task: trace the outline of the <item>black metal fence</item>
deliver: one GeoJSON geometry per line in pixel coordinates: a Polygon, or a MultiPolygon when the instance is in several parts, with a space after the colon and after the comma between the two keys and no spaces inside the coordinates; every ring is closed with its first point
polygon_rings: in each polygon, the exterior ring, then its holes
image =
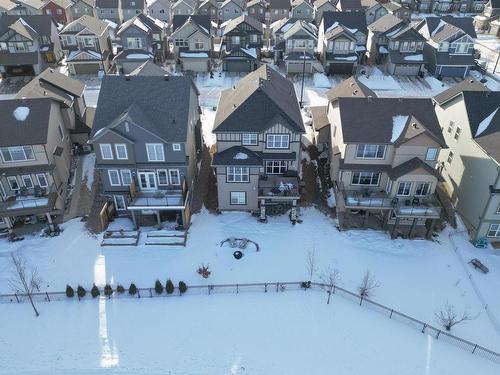
{"type": "MultiPolygon", "coordinates": [[[[331,296],[339,296],[358,304],[363,307],[379,313],[390,319],[400,322],[434,338],[451,344],[474,355],[500,364],[500,354],[477,344],[453,335],[436,327],[395,310],[340,287],[322,283],[286,282],[271,282],[267,283],[223,284],[189,286],[184,294],[188,295],[235,294],[253,292],[276,293],[294,290],[304,290],[323,291],[331,296]]],[[[177,287],[172,294],[167,294],[165,289],[161,294],[157,294],[154,288],[137,288],[137,293],[131,295],[127,289],[122,293],[113,292],[108,298],[120,299],[166,297],[172,297],[181,295],[177,287]]],[[[76,295],[71,299],[66,296],[65,292],[32,293],[33,301],[41,302],[80,300],[76,295]]],[[[28,301],[28,296],[24,294],[5,294],[0,296],[0,303],[22,303],[28,301]]],[[[89,290],[82,299],[86,300],[93,299],[89,290]]],[[[99,295],[103,296],[104,292],[101,287],[99,295]]]]}

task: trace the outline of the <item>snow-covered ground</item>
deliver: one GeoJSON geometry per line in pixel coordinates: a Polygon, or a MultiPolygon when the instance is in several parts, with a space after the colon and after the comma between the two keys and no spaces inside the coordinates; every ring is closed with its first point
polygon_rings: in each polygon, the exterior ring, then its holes
{"type": "Polygon", "coordinates": [[[481,56],[480,60],[486,62],[486,69],[489,73],[493,73],[496,63],[497,65],[495,73],[498,80],[500,80],[500,63],[497,64],[498,59],[500,52],[500,39],[492,35],[482,34],[478,34],[476,41],[475,48],[481,52],[481,56]]]}

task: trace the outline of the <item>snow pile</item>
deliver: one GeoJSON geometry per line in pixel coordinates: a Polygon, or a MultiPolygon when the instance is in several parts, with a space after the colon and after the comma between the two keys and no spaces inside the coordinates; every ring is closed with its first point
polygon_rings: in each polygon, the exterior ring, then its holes
{"type": "Polygon", "coordinates": [[[202,111],[201,118],[203,139],[205,144],[209,148],[216,143],[216,135],[212,133],[216,112],[212,110],[207,107],[202,107],[202,111]]]}
{"type": "Polygon", "coordinates": [[[429,85],[433,91],[437,91],[441,92],[445,90],[447,87],[443,82],[439,80],[434,77],[430,76],[426,76],[425,79],[426,83],[429,84],[429,85]]]}
{"type": "Polygon", "coordinates": [[[94,180],[94,170],[96,158],[96,154],[92,152],[92,154],[85,155],[82,160],[82,182],[85,182],[87,187],[88,191],[92,191],[92,187],[94,180]]]}
{"type": "Polygon", "coordinates": [[[29,108],[24,106],[19,106],[21,107],[17,107],[13,112],[13,114],[16,120],[19,121],[25,121],[27,118],[30,112],[30,110],[29,108]]]}
{"type": "Polygon", "coordinates": [[[149,59],[153,57],[147,54],[135,53],[133,54],[127,55],[126,59],[149,59]]]}
{"type": "Polygon", "coordinates": [[[346,57],[340,56],[335,56],[334,59],[337,60],[354,61],[355,61],[359,58],[356,56],[344,56],[346,57]]]}
{"type": "Polygon", "coordinates": [[[248,159],[248,155],[246,153],[240,152],[236,154],[233,158],[233,159],[238,160],[244,160],[248,159]]]}
{"type": "Polygon", "coordinates": [[[327,202],[328,207],[332,208],[336,207],[336,202],[335,195],[332,187],[328,191],[329,197],[328,195],[327,202]]]}
{"type": "Polygon", "coordinates": [[[359,30],[356,28],[352,28],[354,29],[348,28],[344,26],[344,28],[353,34],[354,34],[359,30]]]}
{"type": "Polygon", "coordinates": [[[189,58],[208,58],[208,53],[204,52],[180,52],[180,57],[189,58]]]}
{"type": "Polygon", "coordinates": [[[477,137],[483,133],[489,126],[493,118],[496,114],[500,107],[497,107],[497,109],[484,119],[482,120],[478,127],[476,132],[475,137],[477,137]]]}
{"type": "Polygon", "coordinates": [[[325,33],[327,33],[331,31],[337,27],[338,25],[339,27],[339,23],[338,22],[334,22],[331,26],[326,29],[325,33]]]}
{"type": "Polygon", "coordinates": [[[403,131],[408,120],[409,116],[399,115],[398,116],[394,116],[392,117],[393,123],[392,130],[391,143],[394,143],[401,135],[403,131]]]}
{"type": "Polygon", "coordinates": [[[314,83],[314,87],[319,88],[328,88],[328,90],[331,86],[330,80],[329,79],[325,74],[319,73],[314,73],[313,79],[314,83]]]}
{"type": "Polygon", "coordinates": [[[368,76],[363,75],[359,77],[359,81],[366,85],[368,87],[373,90],[401,90],[401,86],[398,83],[392,76],[388,75],[384,75],[378,68],[374,68],[368,76]]]}
{"type": "Polygon", "coordinates": [[[411,61],[422,62],[423,60],[423,55],[421,54],[417,54],[415,55],[405,56],[404,59],[406,61],[411,61]]]}

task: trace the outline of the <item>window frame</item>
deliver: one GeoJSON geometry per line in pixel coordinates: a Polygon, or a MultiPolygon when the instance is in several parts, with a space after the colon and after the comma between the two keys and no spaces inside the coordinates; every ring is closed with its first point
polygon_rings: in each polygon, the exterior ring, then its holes
{"type": "Polygon", "coordinates": [[[247,193],[244,191],[231,191],[230,194],[230,199],[229,201],[230,205],[237,206],[242,206],[247,205],[247,193]],[[242,203],[239,199],[235,202],[234,200],[233,202],[233,194],[238,194],[240,195],[239,197],[241,198],[241,194],[243,194],[243,201],[242,203]]]}
{"type": "Polygon", "coordinates": [[[14,163],[28,161],[36,160],[35,154],[31,145],[27,145],[29,146],[12,146],[4,147],[0,148],[0,152],[2,156],[2,159],[4,163],[14,163]],[[23,153],[25,158],[23,159],[18,159],[14,160],[13,156],[13,152],[22,152],[23,153]],[[4,156],[4,155],[5,150],[8,153],[11,160],[6,160],[4,156]],[[28,149],[31,154],[31,158],[28,158],[28,156],[26,150],[28,149]],[[14,149],[18,149],[16,150],[14,151],[14,149]]]}
{"type": "Polygon", "coordinates": [[[159,169],[156,171],[158,184],[160,186],[168,186],[169,184],[169,174],[167,169],[159,169]],[[165,183],[163,183],[161,182],[160,173],[163,172],[165,173],[165,183]]]}
{"type": "Polygon", "coordinates": [[[451,165],[453,161],[454,154],[450,149],[447,159],[447,161],[446,161],[448,165],[451,165]]]}
{"type": "Polygon", "coordinates": [[[242,133],[241,139],[242,145],[247,146],[253,146],[258,145],[258,134],[256,133],[242,133]],[[245,137],[248,137],[251,136],[249,139],[245,140],[245,137]],[[253,136],[255,136],[255,140],[253,140],[253,136]]]}
{"type": "Polygon", "coordinates": [[[351,180],[351,185],[358,186],[379,186],[380,182],[381,173],[379,172],[378,172],[357,171],[353,172],[352,171],[351,180]],[[362,178],[366,178],[366,176],[362,177],[362,174],[370,174],[370,184],[366,184],[360,183],[360,182],[362,178]],[[377,183],[375,184],[372,183],[373,179],[376,174],[377,176],[377,183]],[[358,182],[356,183],[354,182],[356,174],[359,177],[357,178],[358,182]]]}
{"type": "Polygon", "coordinates": [[[127,169],[122,169],[120,170],[120,174],[121,182],[122,186],[130,186],[132,183],[133,182],[131,170],[127,169]],[[124,175],[126,175],[128,174],[130,181],[130,183],[126,183],[125,180],[124,175]]]}
{"type": "Polygon", "coordinates": [[[461,133],[461,129],[458,125],[455,130],[454,136],[453,137],[456,142],[458,142],[460,138],[462,131],[461,133]]]}
{"type": "Polygon", "coordinates": [[[180,186],[181,184],[181,177],[179,169],[169,169],[168,172],[169,184],[175,186],[180,186]],[[174,183],[173,180],[172,176],[172,172],[176,172],[177,173],[178,183],[174,183]]]}
{"type": "Polygon", "coordinates": [[[23,186],[27,188],[28,189],[33,189],[34,187],[33,179],[32,179],[31,175],[27,174],[28,175],[20,175],[22,183],[23,181],[23,186]],[[26,185],[26,181],[29,181],[30,186],[28,186],[26,185]],[[24,178],[28,177],[27,178],[27,179],[24,178]]]}
{"type": "Polygon", "coordinates": [[[114,145],[115,147],[116,159],[119,160],[128,160],[128,152],[126,144],[116,144],[114,145]],[[124,152],[125,150],[125,155],[124,157],[120,157],[119,152],[119,148],[123,148],[124,152]]]}
{"type": "Polygon", "coordinates": [[[275,175],[279,175],[285,173],[288,169],[288,161],[286,160],[266,160],[265,163],[265,173],[268,174],[275,175]],[[277,171],[274,170],[277,169],[277,171]],[[270,169],[271,171],[268,170],[270,169]]]}
{"type": "Polygon", "coordinates": [[[111,144],[107,143],[105,144],[100,144],[101,159],[104,160],[114,160],[114,157],[111,144]],[[108,148],[109,146],[109,152],[111,156],[112,157],[105,157],[104,148],[108,148]]]}
{"type": "Polygon", "coordinates": [[[354,156],[358,159],[366,159],[381,160],[385,159],[386,149],[386,145],[370,144],[357,144],[356,151],[356,156],[354,156]],[[372,156],[366,156],[367,152],[367,146],[374,146],[376,147],[375,156],[371,157],[372,156]],[[379,153],[381,147],[383,151],[381,157],[377,156],[379,155],[379,153]],[[364,147],[362,148],[363,154],[364,155],[360,156],[360,152],[362,145],[364,147]]]}
{"type": "Polygon", "coordinates": [[[10,190],[16,192],[20,190],[21,186],[17,178],[17,176],[7,176],[6,178],[9,185],[10,190]],[[14,180],[17,187],[18,188],[14,188],[12,185],[12,180],[13,182],[14,180]]]}
{"type": "Polygon", "coordinates": [[[123,195],[113,195],[113,197],[115,208],[118,211],[126,211],[127,209],[126,201],[123,195]],[[118,199],[119,197],[123,204],[123,208],[119,208],[117,202],[117,197],[118,199]]]}
{"type": "Polygon", "coordinates": [[[229,166],[227,167],[226,168],[226,182],[231,183],[249,183],[250,181],[250,169],[249,167],[239,166],[229,166]],[[241,179],[238,181],[236,180],[236,176],[240,176],[241,179]],[[246,180],[245,178],[246,175],[246,180]]]}
{"type": "Polygon", "coordinates": [[[425,159],[427,161],[433,161],[437,160],[439,152],[439,149],[435,147],[429,147],[426,152],[425,159]],[[434,156],[431,158],[429,158],[429,153],[432,151],[434,151],[434,156]]]}
{"type": "Polygon", "coordinates": [[[429,195],[430,195],[432,184],[431,182],[417,182],[416,184],[414,196],[419,197],[425,197],[429,195]],[[426,186],[426,192],[425,194],[419,193],[419,189],[422,189],[423,186],[426,186]]]}
{"type": "Polygon", "coordinates": [[[289,149],[290,147],[290,134],[284,133],[271,133],[266,135],[266,149],[289,149]],[[281,139],[280,144],[284,143],[283,142],[283,138],[286,139],[286,147],[278,146],[276,146],[277,143],[276,138],[277,138],[280,137],[281,139]],[[273,142],[273,146],[270,146],[270,139],[273,139],[272,144],[273,142]]]}
{"type": "Polygon", "coordinates": [[[118,186],[122,186],[120,176],[120,172],[116,169],[108,169],[108,177],[110,185],[111,186],[115,187],[118,186]],[[118,181],[117,183],[113,183],[112,174],[112,173],[116,173],[116,177],[118,181]]]}
{"type": "Polygon", "coordinates": [[[149,162],[164,162],[165,160],[165,152],[162,143],[145,143],[148,161],[149,162]],[[152,159],[151,156],[149,147],[153,146],[154,148],[155,159],[152,159]],[[159,148],[158,147],[162,148],[161,149],[162,158],[160,159],[158,158],[158,154],[157,152],[159,148]]]}
{"type": "Polygon", "coordinates": [[[491,223],[488,228],[487,235],[488,238],[496,238],[500,237],[500,224],[495,223],[491,223]],[[496,234],[492,235],[491,236],[491,232],[493,232],[496,234]],[[492,228],[496,226],[496,229],[492,229],[492,228]]]}
{"type": "Polygon", "coordinates": [[[413,184],[412,182],[408,181],[400,181],[398,183],[396,195],[399,197],[407,197],[411,196],[411,192],[413,184]]]}

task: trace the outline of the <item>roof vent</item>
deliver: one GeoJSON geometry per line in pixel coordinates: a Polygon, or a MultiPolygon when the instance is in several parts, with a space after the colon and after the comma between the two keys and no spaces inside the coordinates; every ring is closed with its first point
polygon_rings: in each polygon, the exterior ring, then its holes
{"type": "Polygon", "coordinates": [[[128,74],[125,75],[125,80],[128,81],[130,81],[130,75],[128,74]]]}
{"type": "Polygon", "coordinates": [[[54,71],[51,67],[49,70],[52,74],[54,71]]]}
{"type": "Polygon", "coordinates": [[[358,91],[356,88],[353,92],[353,96],[357,95],[358,91]]]}
{"type": "Polygon", "coordinates": [[[164,79],[165,81],[169,81],[169,75],[168,74],[164,74],[164,79]]]}
{"type": "Polygon", "coordinates": [[[471,79],[470,78],[469,83],[474,83],[474,81],[475,80],[471,79]]]}
{"type": "Polygon", "coordinates": [[[414,129],[418,129],[418,124],[414,122],[413,124],[412,122],[412,126],[414,129]]]}
{"type": "Polygon", "coordinates": [[[368,97],[367,95],[367,99],[370,103],[372,101],[372,97],[370,94],[368,97]]]}
{"type": "Polygon", "coordinates": [[[236,104],[233,104],[233,108],[236,108],[236,104]]]}
{"type": "Polygon", "coordinates": [[[355,84],[356,83],[352,82],[351,81],[350,86],[354,86],[355,84]]]}

